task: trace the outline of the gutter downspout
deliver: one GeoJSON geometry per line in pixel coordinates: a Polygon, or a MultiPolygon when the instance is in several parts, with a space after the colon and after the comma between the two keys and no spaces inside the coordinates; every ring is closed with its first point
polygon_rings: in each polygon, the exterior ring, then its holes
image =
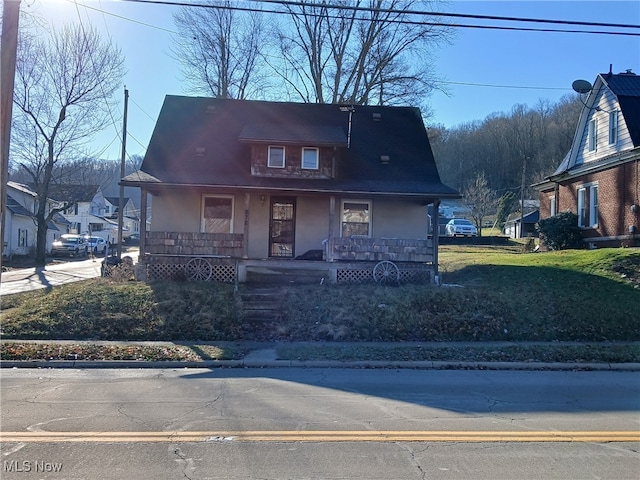
{"type": "Polygon", "coordinates": [[[434,275],[433,279],[435,285],[439,285],[441,283],[440,281],[438,267],[439,260],[438,256],[439,244],[439,213],[440,199],[436,199],[433,204],[432,229],[433,260],[433,267],[434,275]]]}

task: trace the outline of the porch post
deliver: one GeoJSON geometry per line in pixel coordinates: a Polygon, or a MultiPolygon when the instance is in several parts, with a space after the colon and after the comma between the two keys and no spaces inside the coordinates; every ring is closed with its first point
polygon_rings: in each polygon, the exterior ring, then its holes
{"type": "Polygon", "coordinates": [[[328,235],[326,249],[327,247],[326,258],[326,262],[334,262],[333,254],[334,256],[334,228],[336,213],[335,211],[336,207],[336,200],[335,196],[331,196],[329,200],[329,216],[328,235]]]}
{"type": "Polygon", "coordinates": [[[438,268],[438,264],[439,260],[438,258],[439,242],[439,211],[440,199],[435,199],[433,204],[432,229],[433,260],[434,270],[434,282],[436,285],[440,283],[438,268]]]}
{"type": "Polygon", "coordinates": [[[147,199],[148,191],[143,187],[141,187],[140,210],[140,230],[139,253],[139,262],[143,261],[145,253],[146,247],[146,236],[147,214],[147,199]]]}
{"type": "Polygon", "coordinates": [[[248,259],[249,228],[249,215],[250,197],[250,193],[244,193],[244,227],[243,234],[243,258],[248,259]]]}

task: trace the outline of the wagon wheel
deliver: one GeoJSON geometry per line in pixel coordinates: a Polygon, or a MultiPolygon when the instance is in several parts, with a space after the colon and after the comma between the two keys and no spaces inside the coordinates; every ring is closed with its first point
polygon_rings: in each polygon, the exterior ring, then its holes
{"type": "Polygon", "coordinates": [[[400,273],[398,268],[396,264],[390,261],[381,261],[374,266],[373,273],[373,277],[376,282],[384,284],[395,284],[399,283],[400,273]]]}
{"type": "Polygon", "coordinates": [[[207,259],[201,258],[193,258],[187,263],[186,267],[186,271],[188,279],[196,281],[206,281],[210,279],[213,270],[211,265],[207,259]]]}

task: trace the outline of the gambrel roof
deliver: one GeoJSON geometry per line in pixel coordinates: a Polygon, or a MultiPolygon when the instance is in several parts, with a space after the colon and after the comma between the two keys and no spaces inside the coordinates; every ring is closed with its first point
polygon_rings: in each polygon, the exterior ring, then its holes
{"type": "Polygon", "coordinates": [[[623,116],[632,140],[635,147],[640,146],[640,76],[629,73],[615,75],[611,74],[601,75],[603,82],[616,96],[620,106],[620,110],[623,116]]]}
{"type": "Polygon", "coordinates": [[[608,113],[608,111],[619,111],[622,117],[618,121],[628,132],[630,146],[627,150],[640,148],[640,76],[628,71],[620,74],[607,73],[598,75],[595,82],[584,103],[573,143],[570,150],[549,179],[587,169],[599,169],[608,168],[613,164],[620,161],[624,156],[624,152],[619,150],[612,150],[611,154],[599,155],[597,159],[582,164],[580,148],[585,145],[586,139],[587,125],[591,118],[600,113],[608,113]],[[601,107],[602,102],[607,106],[605,108],[601,107]]]}
{"type": "Polygon", "coordinates": [[[308,104],[176,96],[166,97],[140,170],[124,178],[122,184],[129,186],[144,186],[152,189],[157,186],[221,187],[299,192],[338,193],[358,193],[431,197],[459,197],[458,193],[441,182],[419,109],[411,107],[345,106],[326,104],[308,104]],[[288,145],[335,148],[335,170],[332,178],[292,178],[251,175],[251,144],[288,145]]]}

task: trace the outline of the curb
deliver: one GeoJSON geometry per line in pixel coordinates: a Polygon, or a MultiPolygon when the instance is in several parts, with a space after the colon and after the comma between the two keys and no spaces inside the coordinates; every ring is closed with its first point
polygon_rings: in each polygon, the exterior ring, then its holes
{"type": "Polygon", "coordinates": [[[252,360],[176,361],[88,361],[79,360],[67,361],[0,361],[0,369],[132,369],[188,369],[203,368],[208,369],[231,368],[327,368],[382,369],[386,368],[401,369],[446,370],[517,370],[540,371],[612,371],[635,372],[640,371],[640,363],[562,363],[524,362],[458,362],[436,361],[352,361],[348,362],[326,361],[272,360],[268,361],[252,360]]]}

